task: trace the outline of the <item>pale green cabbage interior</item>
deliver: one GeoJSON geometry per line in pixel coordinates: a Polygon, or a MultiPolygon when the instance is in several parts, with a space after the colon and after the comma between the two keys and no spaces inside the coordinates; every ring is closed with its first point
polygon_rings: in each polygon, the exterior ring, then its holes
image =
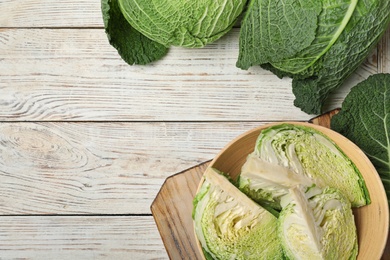
{"type": "Polygon", "coordinates": [[[264,160],[288,168],[300,175],[306,176],[311,179],[320,186],[324,184],[328,186],[337,188],[343,192],[351,202],[353,207],[357,207],[369,204],[370,200],[369,195],[363,177],[352,161],[344,154],[334,142],[317,130],[303,126],[288,124],[280,124],[262,131],[258,138],[255,149],[255,154],[264,160]]]}
{"type": "Polygon", "coordinates": [[[218,173],[210,167],[204,175],[205,180],[200,191],[195,198],[193,218],[194,218],[195,230],[197,236],[204,250],[215,259],[281,259],[283,255],[277,232],[277,218],[265,209],[255,203],[240,191],[223,176],[218,173]]]}
{"type": "Polygon", "coordinates": [[[305,259],[309,260],[316,259],[335,259],[342,260],[355,259],[358,252],[357,233],[350,202],[339,190],[327,187],[322,190],[318,188],[311,188],[316,191],[305,192],[305,188],[301,186],[296,186],[290,189],[290,194],[285,198],[283,209],[280,214],[279,221],[279,233],[286,256],[290,259],[305,259]]]}

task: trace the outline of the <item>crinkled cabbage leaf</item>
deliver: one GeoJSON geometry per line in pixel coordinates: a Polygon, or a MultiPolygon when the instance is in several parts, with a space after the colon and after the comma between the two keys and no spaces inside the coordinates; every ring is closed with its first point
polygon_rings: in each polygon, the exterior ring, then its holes
{"type": "Polygon", "coordinates": [[[271,61],[280,61],[287,57],[292,57],[298,52],[309,46],[316,37],[317,20],[317,16],[321,13],[322,5],[321,1],[304,1],[288,0],[284,1],[262,0],[252,0],[249,4],[248,9],[242,21],[239,42],[239,57],[237,62],[237,66],[244,69],[248,69],[251,66],[259,64],[267,63],[271,61]]]}
{"type": "Polygon", "coordinates": [[[353,87],[343,102],[341,111],[331,119],[331,128],[345,136],[361,148],[372,162],[379,174],[384,185],[388,198],[390,198],[390,74],[377,74],[372,76],[353,87]]]}
{"type": "Polygon", "coordinates": [[[173,45],[187,47],[202,47],[218,39],[227,33],[232,28],[245,6],[247,0],[199,0],[193,1],[171,0],[118,0],[124,16],[131,25],[144,35],[153,40],[167,47],[173,45]]]}
{"type": "Polygon", "coordinates": [[[320,3],[322,2],[322,10],[318,16],[318,25],[316,31],[316,36],[309,46],[300,51],[291,58],[284,59],[281,61],[271,62],[272,66],[287,73],[295,75],[311,76],[314,72],[311,66],[331,48],[345,28],[353,13],[357,4],[358,0],[348,0],[344,1],[336,0],[328,0],[326,1],[317,1],[320,3]]]}
{"type": "Polygon", "coordinates": [[[292,86],[295,97],[294,104],[305,112],[311,114],[318,114],[322,112],[322,107],[330,93],[342,85],[347,78],[356,70],[369,54],[389,25],[390,21],[390,1],[386,0],[324,0],[320,1],[306,0],[299,1],[295,0],[278,1],[264,0],[252,0],[244,17],[240,34],[239,56],[237,62],[237,66],[243,69],[247,69],[251,66],[258,65],[270,70],[280,77],[288,76],[293,78],[292,86]]]}
{"type": "Polygon", "coordinates": [[[294,104],[299,107],[304,111],[311,114],[321,114],[322,108],[330,93],[341,86],[345,81],[366,59],[378,42],[388,27],[390,22],[390,0],[359,0],[354,13],[346,27],[336,42],[317,63],[315,71],[312,77],[304,78],[295,78],[292,83],[293,91],[296,98],[294,104]]]}
{"type": "Polygon", "coordinates": [[[117,49],[118,53],[124,61],[130,65],[137,64],[143,65],[158,60],[164,56],[165,56],[168,50],[165,46],[146,37],[131,26],[122,15],[118,4],[118,0],[101,0],[101,6],[105,30],[110,44],[117,49]]]}

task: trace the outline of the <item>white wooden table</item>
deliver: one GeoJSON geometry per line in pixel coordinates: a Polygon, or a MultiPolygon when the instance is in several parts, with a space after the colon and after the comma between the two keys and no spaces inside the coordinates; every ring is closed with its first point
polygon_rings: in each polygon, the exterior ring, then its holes
{"type": "MultiPolygon", "coordinates": [[[[114,48],[109,45],[103,28],[99,1],[73,0],[58,1],[46,0],[0,0],[0,259],[164,259],[168,258],[150,211],[150,206],[165,179],[169,176],[212,158],[230,140],[245,131],[271,121],[294,120],[305,121],[312,117],[293,106],[293,96],[289,79],[280,80],[270,73],[257,68],[244,71],[235,67],[238,50],[238,28],[225,37],[203,49],[172,48],[163,60],[147,66],[129,66],[122,61],[114,48]]],[[[327,106],[329,110],[340,106],[350,87],[373,73],[390,71],[390,30],[366,62],[331,99],[327,106]]]]}

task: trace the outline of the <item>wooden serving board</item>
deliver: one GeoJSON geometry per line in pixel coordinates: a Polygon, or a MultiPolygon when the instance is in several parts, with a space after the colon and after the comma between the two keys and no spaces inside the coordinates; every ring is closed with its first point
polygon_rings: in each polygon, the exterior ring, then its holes
{"type": "MultiPolygon", "coordinates": [[[[198,188],[199,183],[204,172],[211,161],[210,160],[167,178],[156,197],[151,206],[151,211],[170,259],[203,259],[199,252],[193,228],[192,211],[192,202],[198,188]]],[[[337,109],[309,120],[310,123],[330,128],[330,120],[333,115],[337,114],[339,110],[337,109]]],[[[390,246],[389,239],[382,259],[386,260],[390,258],[390,246]]]]}

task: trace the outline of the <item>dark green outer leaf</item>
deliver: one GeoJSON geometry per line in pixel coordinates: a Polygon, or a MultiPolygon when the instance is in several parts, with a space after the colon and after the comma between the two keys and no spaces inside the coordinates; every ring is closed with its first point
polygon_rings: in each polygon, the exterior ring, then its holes
{"type": "Polygon", "coordinates": [[[367,155],[377,170],[383,182],[388,198],[390,198],[390,74],[377,74],[370,77],[366,80],[353,87],[343,103],[340,113],[334,116],[331,121],[331,128],[345,136],[361,148],[367,155]]]}
{"type": "Polygon", "coordinates": [[[317,26],[317,18],[322,9],[322,5],[321,1],[313,0],[306,1],[286,0],[282,1],[266,0],[252,0],[249,4],[248,9],[243,19],[240,32],[239,49],[239,55],[237,63],[237,67],[247,70],[250,66],[262,64],[270,62],[277,62],[293,56],[310,45],[315,38],[317,26]]]}
{"type": "Polygon", "coordinates": [[[292,58],[277,62],[272,62],[273,66],[279,69],[292,74],[306,75],[309,74],[307,70],[311,66],[323,55],[328,51],[330,47],[334,44],[348,23],[356,7],[358,0],[323,0],[322,3],[323,4],[321,13],[318,17],[318,25],[315,38],[311,45],[303,50],[292,58]]]}
{"type": "Polygon", "coordinates": [[[313,77],[304,79],[293,79],[293,92],[296,97],[294,104],[308,114],[321,114],[323,104],[331,92],[341,86],[344,82],[361,64],[367,57],[378,42],[390,23],[390,0],[360,0],[350,21],[336,42],[322,58],[316,63],[317,71],[313,77]]]}
{"type": "Polygon", "coordinates": [[[180,46],[190,48],[200,48],[217,40],[230,31],[246,4],[246,0],[180,0],[119,0],[119,5],[126,20],[137,30],[147,37],[166,46],[180,46]]]}
{"type": "Polygon", "coordinates": [[[101,0],[101,6],[105,30],[108,38],[111,45],[116,48],[119,54],[125,62],[131,65],[136,64],[144,65],[162,58],[168,52],[168,48],[146,37],[132,27],[124,18],[119,8],[117,0],[101,0]]]}

